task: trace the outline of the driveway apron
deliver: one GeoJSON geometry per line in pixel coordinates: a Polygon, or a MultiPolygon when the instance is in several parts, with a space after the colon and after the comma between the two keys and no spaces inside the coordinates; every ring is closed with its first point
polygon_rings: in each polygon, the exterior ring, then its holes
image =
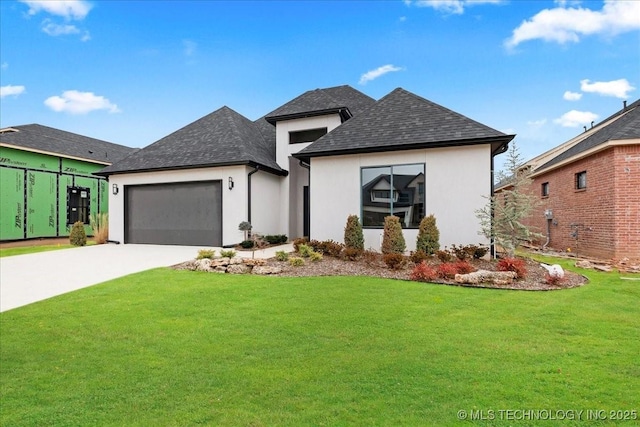
{"type": "Polygon", "coordinates": [[[58,250],[33,254],[4,257],[0,258],[0,312],[8,310],[130,274],[154,268],[174,265],[195,258],[200,247],[186,246],[144,245],[127,244],[120,245],[107,244],[58,250]]]}

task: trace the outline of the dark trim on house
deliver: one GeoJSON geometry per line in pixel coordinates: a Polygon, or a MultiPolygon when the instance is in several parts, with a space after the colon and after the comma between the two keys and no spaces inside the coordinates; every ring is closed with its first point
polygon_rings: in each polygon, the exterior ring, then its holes
{"type": "Polygon", "coordinates": [[[348,108],[342,107],[338,107],[340,108],[335,108],[320,110],[309,112],[303,112],[284,115],[277,116],[273,116],[265,117],[265,120],[274,126],[278,121],[283,121],[288,120],[304,118],[319,116],[331,114],[339,114],[342,122],[343,122],[354,116],[351,113],[348,108]]]}
{"type": "Polygon", "coordinates": [[[152,172],[157,172],[175,170],[179,170],[198,169],[214,167],[235,166],[240,166],[244,165],[252,167],[258,167],[262,170],[278,176],[288,176],[289,172],[285,170],[277,170],[257,163],[252,161],[242,161],[238,162],[227,162],[212,164],[195,165],[173,166],[158,168],[152,168],[129,170],[113,171],[105,172],[99,171],[94,174],[107,177],[107,176],[122,174],[130,174],[152,172]]]}
{"type": "Polygon", "coordinates": [[[509,142],[515,138],[515,135],[506,135],[502,137],[492,137],[472,139],[443,141],[431,142],[425,142],[409,144],[368,147],[318,152],[305,153],[301,152],[291,155],[298,159],[309,163],[311,158],[316,157],[323,157],[341,155],[360,154],[395,151],[402,151],[418,149],[425,149],[475,145],[491,143],[500,143],[499,149],[504,151],[500,151],[497,149],[492,152],[492,156],[504,152],[508,147],[509,142]]]}
{"type": "Polygon", "coordinates": [[[252,175],[259,171],[261,169],[260,168],[257,164],[254,168],[254,170],[250,171],[247,175],[247,211],[247,220],[250,224],[251,223],[252,217],[252,192],[251,179],[252,175]]]}

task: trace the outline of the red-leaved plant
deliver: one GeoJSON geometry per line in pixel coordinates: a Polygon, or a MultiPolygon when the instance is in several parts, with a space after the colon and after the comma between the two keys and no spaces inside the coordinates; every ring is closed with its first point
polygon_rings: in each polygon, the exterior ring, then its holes
{"type": "Polygon", "coordinates": [[[439,277],[438,271],[434,268],[427,264],[426,262],[422,261],[414,267],[410,275],[410,279],[415,281],[426,282],[431,282],[439,277]]]}
{"type": "Polygon", "coordinates": [[[511,271],[516,273],[518,278],[524,278],[527,273],[525,262],[522,258],[515,258],[507,257],[499,260],[497,264],[497,269],[500,271],[511,271]]]}

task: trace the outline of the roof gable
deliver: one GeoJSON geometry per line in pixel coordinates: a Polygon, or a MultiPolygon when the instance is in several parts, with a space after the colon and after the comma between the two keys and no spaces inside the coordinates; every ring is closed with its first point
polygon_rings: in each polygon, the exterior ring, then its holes
{"type": "Polygon", "coordinates": [[[37,124],[6,127],[0,134],[0,143],[23,148],[32,151],[42,152],[62,157],[66,157],[106,164],[110,164],[119,160],[136,151],[137,149],[53,128],[37,124]]]}
{"type": "Polygon", "coordinates": [[[404,149],[423,148],[480,143],[487,143],[498,140],[508,143],[514,136],[505,134],[400,88],[393,91],[368,109],[321,138],[295,155],[300,158],[366,152],[374,152],[404,149]]]}
{"type": "Polygon", "coordinates": [[[553,158],[537,168],[534,173],[544,170],[591,150],[610,141],[633,139],[640,138],[640,100],[638,100],[604,120],[595,128],[589,131],[591,134],[576,144],[570,146],[553,158]]]}
{"type": "Polygon", "coordinates": [[[99,174],[106,174],[167,169],[187,168],[241,164],[249,164],[260,165],[276,173],[284,173],[275,161],[275,148],[265,138],[266,127],[259,121],[253,122],[228,107],[224,106],[146,147],[120,162],[102,170],[99,174]]]}
{"type": "Polygon", "coordinates": [[[277,121],[310,116],[332,113],[340,113],[344,120],[361,113],[375,103],[374,99],[347,85],[335,87],[308,91],[288,102],[265,116],[266,120],[274,125],[277,121]]]}

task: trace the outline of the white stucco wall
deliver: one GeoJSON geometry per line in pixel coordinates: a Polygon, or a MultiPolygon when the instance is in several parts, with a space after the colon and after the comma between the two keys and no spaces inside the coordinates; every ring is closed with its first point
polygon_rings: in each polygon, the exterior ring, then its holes
{"type": "MultiPolygon", "coordinates": [[[[490,195],[490,145],[444,148],[342,156],[318,157],[311,159],[311,238],[319,240],[331,239],[342,242],[347,215],[355,214],[361,217],[361,182],[360,173],[361,167],[397,165],[419,163],[425,163],[425,215],[434,214],[440,233],[441,247],[457,244],[488,244],[487,239],[478,234],[480,227],[474,212],[486,204],[487,200],[482,197],[490,195]]],[[[382,229],[364,229],[365,247],[379,250],[381,241],[382,229]]],[[[414,250],[418,229],[404,229],[407,250],[414,250]]]]}
{"type": "MultiPolygon", "coordinates": [[[[326,127],[329,132],[337,127],[342,123],[339,114],[331,114],[327,115],[280,121],[276,125],[276,160],[282,169],[294,172],[281,181],[280,193],[281,197],[279,210],[280,214],[280,223],[279,227],[283,233],[293,238],[302,236],[302,187],[307,184],[307,176],[306,171],[293,171],[290,163],[292,155],[307,147],[310,143],[289,144],[289,133],[298,131],[322,128],[326,127]],[[293,212],[297,217],[292,219],[293,212]],[[294,197],[290,197],[293,191],[294,197]]],[[[298,160],[292,158],[292,162],[298,167],[298,160]]]]}
{"type": "MultiPolygon", "coordinates": [[[[119,194],[113,195],[110,190],[109,199],[109,239],[124,242],[124,211],[125,189],[127,185],[134,185],[199,181],[222,180],[222,219],[223,245],[235,244],[243,240],[243,232],[238,229],[239,223],[247,219],[247,174],[252,169],[245,166],[222,167],[138,173],[134,174],[118,174],[109,176],[110,188],[113,184],[117,184],[119,188],[119,194]],[[228,189],[228,178],[233,177],[234,185],[233,191],[228,189]]],[[[280,198],[273,185],[263,185],[259,183],[263,193],[261,197],[268,198],[269,191],[275,193],[275,199],[280,198]]],[[[259,219],[266,224],[273,220],[265,216],[259,219]]],[[[261,182],[261,177],[255,180],[261,182]]],[[[252,178],[256,178],[257,173],[252,178]]]]}
{"type": "Polygon", "coordinates": [[[287,234],[287,231],[280,228],[280,213],[278,209],[281,203],[280,186],[285,177],[277,176],[267,172],[259,171],[251,176],[251,184],[252,188],[251,221],[253,227],[253,231],[262,235],[287,234]]]}

